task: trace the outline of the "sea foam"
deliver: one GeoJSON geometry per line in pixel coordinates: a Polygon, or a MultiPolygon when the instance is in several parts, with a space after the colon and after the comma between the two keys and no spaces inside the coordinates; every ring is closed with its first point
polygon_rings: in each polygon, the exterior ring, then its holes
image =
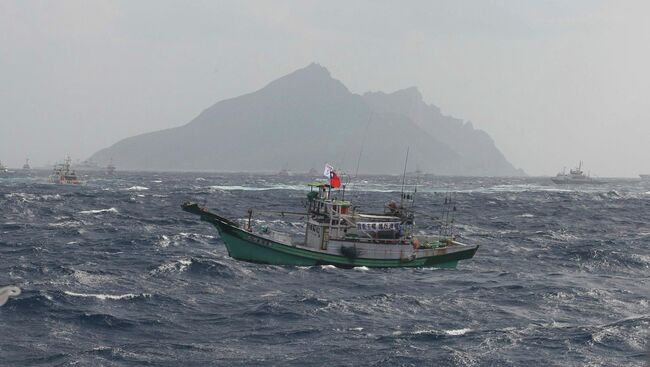
{"type": "Polygon", "coordinates": [[[92,214],[111,213],[118,213],[118,211],[116,208],[112,207],[111,208],[105,209],[100,209],[90,210],[80,211],[79,214],[92,214]]]}
{"type": "Polygon", "coordinates": [[[120,295],[98,294],[89,294],[72,292],[68,291],[64,291],[65,294],[76,297],[90,298],[94,298],[102,300],[116,300],[133,299],[142,297],[143,298],[147,298],[151,297],[151,294],[145,293],[137,294],[129,293],[120,295]]]}

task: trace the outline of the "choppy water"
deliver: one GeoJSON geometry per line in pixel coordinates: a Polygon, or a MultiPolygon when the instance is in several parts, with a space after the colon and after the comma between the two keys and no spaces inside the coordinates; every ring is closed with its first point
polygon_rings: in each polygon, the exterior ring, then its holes
{"type": "MultiPolygon", "coordinates": [[[[287,178],[240,175],[142,173],[89,177],[83,187],[50,185],[42,177],[24,178],[17,174],[0,178],[0,285],[18,285],[24,292],[0,308],[0,365],[16,366],[235,365],[512,366],[644,366],[650,326],[650,183],[622,180],[600,187],[561,190],[544,179],[441,178],[422,181],[417,201],[421,228],[435,231],[436,226],[427,219],[439,215],[445,191],[457,192],[459,232],[464,241],[482,245],[473,260],[462,262],[456,270],[410,269],[385,270],[283,267],[248,264],[230,259],[215,230],[178,208],[183,201],[195,200],[233,218],[243,217],[249,207],[301,210],[308,176],[287,178]]],[[[365,209],[380,208],[399,191],[399,177],[366,178],[349,195],[365,209]]],[[[303,229],[299,218],[263,218],[265,223],[297,234],[303,229]]]]}

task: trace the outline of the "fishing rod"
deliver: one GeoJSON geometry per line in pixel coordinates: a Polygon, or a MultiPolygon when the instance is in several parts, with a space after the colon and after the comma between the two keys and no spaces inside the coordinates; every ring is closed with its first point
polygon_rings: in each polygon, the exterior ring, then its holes
{"type": "Polygon", "coordinates": [[[453,231],[455,220],[455,216],[457,209],[455,202],[456,198],[456,192],[447,192],[444,199],[443,206],[443,212],[440,220],[441,222],[440,230],[439,231],[440,237],[453,237],[453,231]]]}
{"type": "Polygon", "coordinates": [[[362,140],[362,144],[360,150],[357,162],[355,173],[355,181],[358,176],[358,174],[360,163],[365,144],[366,137],[368,128],[371,121],[372,120],[373,112],[371,111],[367,122],[362,140]]]}
{"type": "Polygon", "coordinates": [[[362,139],[362,143],[360,149],[355,171],[354,177],[352,180],[349,176],[348,179],[348,183],[351,182],[350,189],[351,191],[354,186],[354,183],[357,181],[360,164],[361,158],[365,147],[365,143],[368,129],[369,129],[370,122],[371,123],[374,112],[371,111],[368,118],[362,139]]]}

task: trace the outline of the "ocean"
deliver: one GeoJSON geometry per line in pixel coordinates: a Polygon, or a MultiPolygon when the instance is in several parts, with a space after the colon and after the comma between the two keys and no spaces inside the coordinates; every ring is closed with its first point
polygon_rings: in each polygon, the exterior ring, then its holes
{"type": "MultiPolygon", "coordinates": [[[[195,201],[231,219],[244,219],[248,208],[304,211],[306,185],[315,177],[195,173],[117,173],[113,178],[97,172],[85,175],[82,187],[47,184],[46,172],[27,177],[17,173],[0,176],[0,286],[16,285],[23,293],[0,307],[0,366],[9,366],[467,366],[646,366],[650,332],[650,182],[617,179],[599,187],[558,187],[547,178],[409,178],[409,183],[417,182],[416,223],[420,230],[437,232],[445,196],[452,195],[456,204],[455,231],[462,242],[481,245],[474,258],[460,263],[457,269],[340,269],[329,266],[285,267],[244,263],[230,258],[214,227],[179,209],[184,201],[195,201]]],[[[363,210],[378,211],[390,200],[399,198],[402,177],[366,176],[357,179],[345,195],[363,210]]],[[[255,225],[266,225],[298,235],[305,229],[299,217],[258,217],[255,225]]]]}

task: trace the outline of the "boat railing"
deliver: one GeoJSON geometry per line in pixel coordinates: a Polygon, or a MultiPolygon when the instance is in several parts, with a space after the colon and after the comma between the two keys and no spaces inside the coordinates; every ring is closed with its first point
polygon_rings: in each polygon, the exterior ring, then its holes
{"type": "Polygon", "coordinates": [[[285,244],[291,244],[292,242],[292,237],[287,233],[275,230],[270,229],[269,230],[267,226],[266,230],[262,229],[259,233],[264,236],[285,244]]]}
{"type": "Polygon", "coordinates": [[[401,238],[397,239],[383,239],[377,238],[357,237],[346,237],[347,240],[354,240],[355,242],[368,243],[382,244],[393,245],[404,244],[408,243],[406,239],[401,238]]]}
{"type": "Polygon", "coordinates": [[[436,248],[445,247],[454,243],[452,239],[436,236],[417,235],[409,238],[386,239],[384,238],[372,238],[353,236],[346,236],[345,239],[361,243],[384,244],[387,245],[414,245],[414,241],[419,248],[436,248]]]}

